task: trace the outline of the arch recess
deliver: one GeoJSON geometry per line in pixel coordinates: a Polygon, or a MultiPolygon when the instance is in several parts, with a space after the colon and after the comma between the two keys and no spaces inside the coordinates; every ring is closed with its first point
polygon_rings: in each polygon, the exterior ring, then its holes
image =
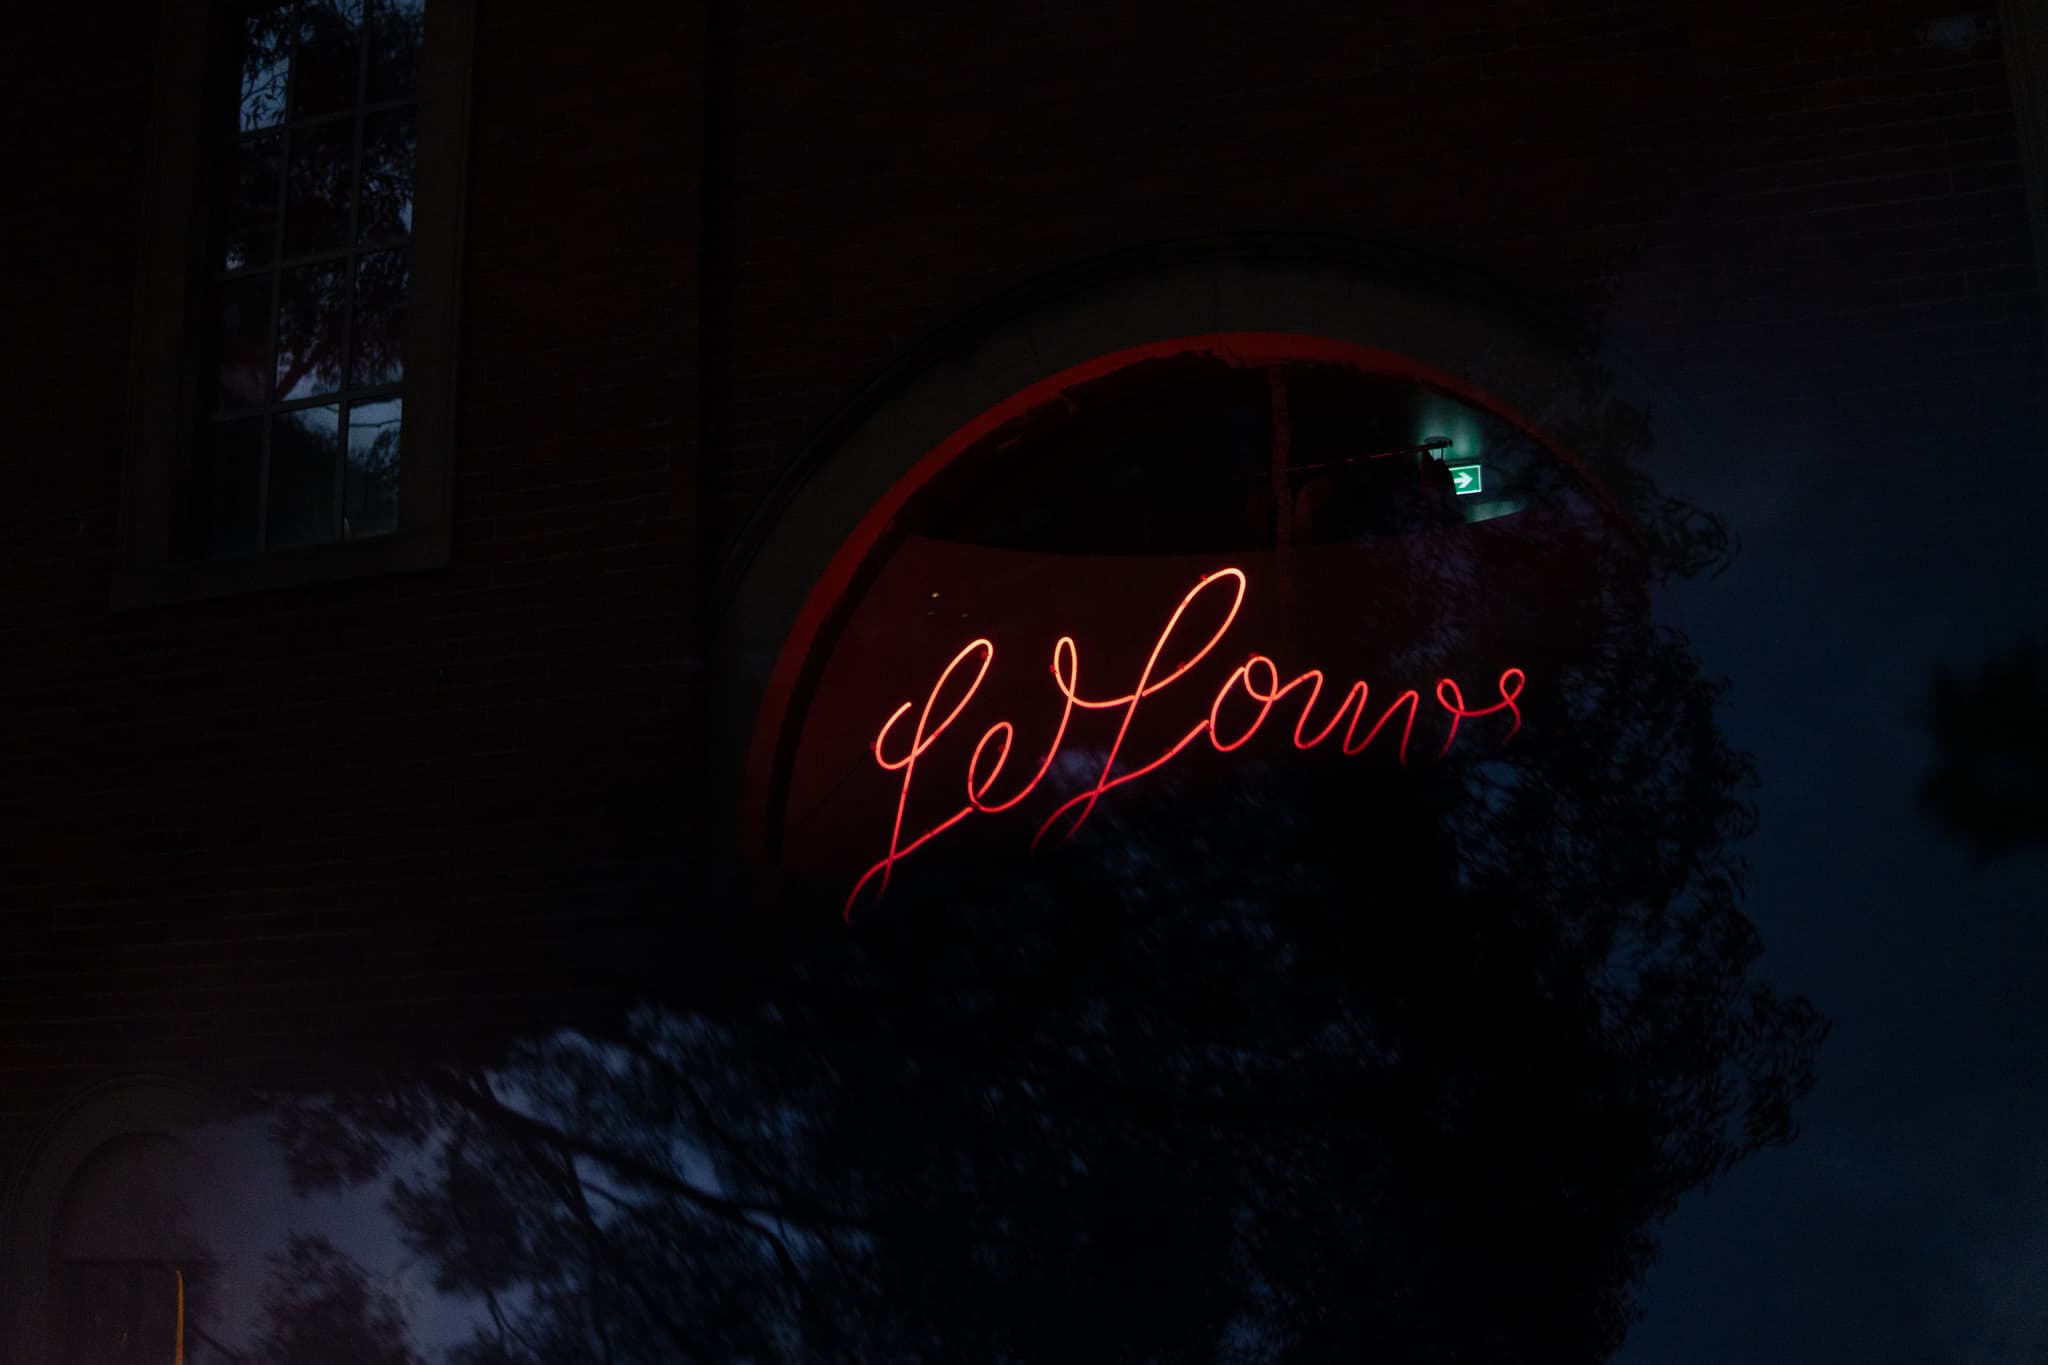
{"type": "Polygon", "coordinates": [[[225,1118],[227,1110],[219,1098],[180,1080],[144,1075],[107,1081],[81,1094],[32,1142],[10,1181],[0,1211],[0,1358],[29,1362],[55,1360],[59,1333],[54,1295],[56,1259],[66,1203],[80,1177],[103,1151],[142,1136],[173,1139],[225,1118]]]}
{"type": "Polygon", "coordinates": [[[1532,324],[1524,313],[1477,296],[1469,280],[1446,283],[1438,273],[1304,254],[1261,251],[1183,259],[1117,273],[1094,271],[1084,285],[1028,300],[924,350],[920,362],[839,416],[798,462],[758,522],[743,562],[727,576],[714,636],[716,722],[710,727],[711,848],[735,848],[744,855],[755,894],[773,894],[773,808],[792,712],[849,592],[886,543],[894,521],[933,477],[992,425],[1073,385],[1148,356],[1237,346],[1246,365],[1272,359],[1333,359],[1418,380],[1493,410],[1562,455],[1546,434],[1586,393],[1615,389],[1582,340],[1532,324]]]}

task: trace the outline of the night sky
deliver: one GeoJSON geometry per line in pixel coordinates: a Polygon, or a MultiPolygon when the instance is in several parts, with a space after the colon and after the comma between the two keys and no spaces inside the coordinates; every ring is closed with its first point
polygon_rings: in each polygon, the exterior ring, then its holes
{"type": "Polygon", "coordinates": [[[1733,566],[1717,581],[1688,584],[1667,602],[1667,619],[1691,635],[1708,670],[1733,680],[1725,732],[1760,761],[1759,830],[1747,846],[1755,878],[1747,909],[1766,939],[1760,971],[1783,988],[1807,993],[1834,1022],[1794,1145],[1757,1155],[1672,1220],[1645,1295],[1646,1313],[1620,1359],[1627,1365],[1698,1361],[2016,1362],[2048,1359],[2048,1025],[2039,1003],[2041,965],[2048,960],[2043,868],[2037,854],[1982,863],[1942,835],[1914,804],[1933,746],[1918,718],[1935,665],[1965,672],[2047,622],[2048,552],[2035,524],[2043,496],[2043,419],[2028,395],[2009,395],[1937,445],[1880,454],[1739,420],[1750,402],[1729,392],[1721,423],[1669,397],[1659,406],[1659,472],[1670,488],[1726,515],[1743,542],[1733,566]]]}

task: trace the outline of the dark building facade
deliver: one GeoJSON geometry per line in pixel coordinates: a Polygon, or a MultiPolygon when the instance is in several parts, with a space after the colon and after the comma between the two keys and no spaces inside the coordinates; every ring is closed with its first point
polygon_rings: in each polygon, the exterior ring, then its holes
{"type": "MultiPolygon", "coordinates": [[[[2040,414],[2048,24],[2021,4],[1963,12],[1917,0],[1005,7],[426,3],[415,84],[379,92],[374,38],[355,76],[354,234],[296,252],[294,200],[275,259],[219,258],[221,147],[249,145],[249,123],[215,136],[226,6],[19,8],[0,42],[16,169],[6,201],[5,380],[16,418],[0,467],[0,916],[7,942],[0,1058],[0,1169],[8,1173],[5,1359],[57,1351],[54,1253],[68,1190],[104,1146],[152,1130],[179,1094],[301,1079],[456,1044],[541,998],[690,952],[688,925],[756,911],[779,883],[769,835],[778,659],[841,548],[946,436],[1008,396],[1092,359],[1179,337],[1287,333],[1413,356],[1540,411],[1594,360],[1672,443],[1842,448],[1941,484],[1943,462],[2040,414]],[[210,408],[223,299],[334,261],[355,305],[330,388],[280,371],[248,408],[210,408]],[[363,167],[378,127],[409,119],[410,199],[379,229],[363,167]],[[334,444],[310,532],[281,512],[292,432],[334,444]],[[260,467],[246,526],[205,491],[260,467]],[[410,251],[410,272],[381,305],[367,291],[378,259],[410,251]],[[374,464],[377,423],[403,423],[396,475],[374,464]],[[274,442],[232,466],[228,418],[274,442]]],[[[306,147],[324,124],[294,106],[276,117],[306,147]]],[[[291,367],[290,340],[273,331],[257,365],[291,367]]]]}

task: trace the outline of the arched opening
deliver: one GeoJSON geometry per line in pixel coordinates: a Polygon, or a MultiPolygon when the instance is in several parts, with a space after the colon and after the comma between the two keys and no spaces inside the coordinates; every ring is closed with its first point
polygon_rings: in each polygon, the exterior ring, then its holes
{"type": "Polygon", "coordinates": [[[227,1113],[220,1100],[176,1081],[128,1076],[88,1090],[40,1136],[10,1184],[0,1221],[0,1346],[22,1361],[189,1361],[199,1364],[192,1327],[203,1314],[211,1263],[207,1253],[201,1195],[221,1178],[192,1139],[227,1113]]]}
{"type": "Polygon", "coordinates": [[[196,1309],[193,1298],[203,1295],[209,1260],[199,1240],[192,1213],[203,1177],[197,1156],[179,1139],[164,1133],[133,1133],[110,1141],[94,1152],[71,1182],[65,1196],[54,1253],[61,1365],[184,1365],[190,1344],[187,1315],[196,1309]]]}

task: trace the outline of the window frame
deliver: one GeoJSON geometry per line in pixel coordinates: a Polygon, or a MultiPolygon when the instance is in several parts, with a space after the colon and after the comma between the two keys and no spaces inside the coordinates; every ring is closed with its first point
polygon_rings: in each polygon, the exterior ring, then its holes
{"type": "Polygon", "coordinates": [[[148,136],[120,509],[121,527],[111,586],[115,611],[445,567],[451,560],[453,458],[456,435],[456,370],[475,0],[428,0],[420,71],[411,271],[407,304],[398,526],[392,534],[204,560],[176,557],[180,517],[201,419],[199,326],[207,261],[200,205],[214,147],[203,134],[211,42],[222,4],[159,0],[157,69],[148,136]]]}

